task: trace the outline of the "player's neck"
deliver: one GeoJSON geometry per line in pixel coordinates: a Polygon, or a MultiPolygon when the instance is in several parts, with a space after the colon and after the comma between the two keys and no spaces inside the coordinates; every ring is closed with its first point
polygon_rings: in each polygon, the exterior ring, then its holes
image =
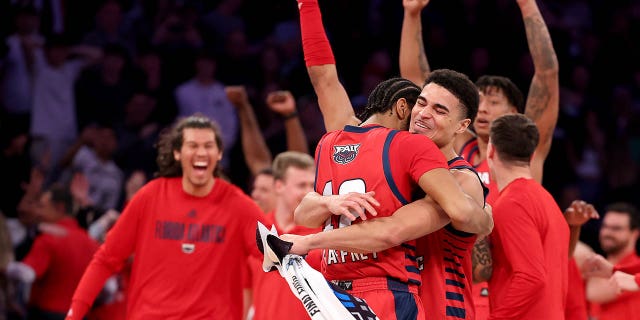
{"type": "Polygon", "coordinates": [[[399,126],[400,124],[398,120],[394,115],[390,115],[382,114],[378,113],[371,116],[361,123],[360,126],[373,125],[379,125],[390,129],[403,130],[399,126]]]}
{"type": "Polygon", "coordinates": [[[449,161],[453,159],[459,155],[455,152],[453,145],[453,142],[450,143],[440,148],[440,151],[444,154],[445,158],[449,161]]]}
{"type": "Polygon", "coordinates": [[[478,165],[483,161],[486,159],[487,149],[488,143],[488,139],[484,139],[478,136],[477,139],[478,151],[478,155],[479,156],[474,159],[475,164],[474,162],[472,165],[478,165]]]}
{"type": "Polygon", "coordinates": [[[494,161],[493,166],[491,173],[497,185],[500,192],[513,181],[521,178],[528,179],[532,179],[531,170],[529,166],[521,166],[508,164],[497,161],[494,161]]]}
{"type": "Polygon", "coordinates": [[[276,205],[274,212],[274,219],[278,228],[285,233],[293,229],[295,226],[293,211],[289,210],[285,205],[278,204],[280,205],[276,205]]]}

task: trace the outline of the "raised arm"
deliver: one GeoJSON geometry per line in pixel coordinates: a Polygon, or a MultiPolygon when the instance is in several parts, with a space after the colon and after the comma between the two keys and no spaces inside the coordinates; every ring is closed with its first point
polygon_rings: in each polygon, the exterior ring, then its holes
{"type": "Polygon", "coordinates": [[[279,114],[284,120],[287,143],[287,150],[292,151],[298,151],[309,155],[309,149],[306,136],[299,118],[294,97],[290,91],[275,91],[268,94],[266,102],[271,110],[279,114]]]}
{"type": "Polygon", "coordinates": [[[303,50],[308,73],[318,99],[319,106],[323,115],[326,131],[332,131],[341,129],[347,124],[356,125],[360,122],[355,115],[348,94],[339,80],[332,50],[324,29],[321,14],[317,0],[298,0],[298,6],[300,14],[300,22],[303,50]]]}
{"type": "Polygon", "coordinates": [[[225,91],[228,99],[235,107],[238,112],[238,116],[240,121],[241,137],[241,144],[246,163],[253,177],[255,177],[260,170],[271,166],[272,154],[267,146],[257,121],[252,107],[249,101],[246,90],[244,86],[226,86],[225,91]]]}
{"type": "Polygon", "coordinates": [[[421,86],[430,73],[430,69],[424,48],[422,31],[421,14],[422,9],[429,3],[429,0],[403,0],[404,14],[401,34],[399,58],[400,75],[405,78],[421,86]]]}
{"type": "Polygon", "coordinates": [[[536,123],[540,134],[540,139],[531,162],[533,176],[538,182],[542,181],[544,162],[550,150],[554,131],[557,121],[559,109],[559,68],[558,63],[549,32],[535,0],[518,0],[525,27],[529,49],[532,57],[535,69],[534,75],[530,86],[525,108],[525,114],[536,123]]]}

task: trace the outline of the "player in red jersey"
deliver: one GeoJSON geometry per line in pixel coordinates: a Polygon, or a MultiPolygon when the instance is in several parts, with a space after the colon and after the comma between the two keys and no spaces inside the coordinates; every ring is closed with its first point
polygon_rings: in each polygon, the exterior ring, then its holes
{"type": "MultiPolygon", "coordinates": [[[[301,200],[307,193],[313,190],[315,171],[314,159],[308,154],[295,151],[287,151],[277,155],[273,161],[272,172],[274,177],[275,209],[265,215],[266,227],[275,226],[278,234],[287,233],[302,235],[319,232],[320,228],[311,229],[294,224],[294,211],[301,200]]],[[[283,281],[282,276],[277,272],[264,272],[262,264],[264,259],[252,258],[250,260],[251,285],[249,286],[253,291],[254,320],[296,320],[309,318],[307,312],[296,296],[292,292],[287,282],[283,281]]],[[[320,252],[317,251],[307,256],[307,262],[315,269],[320,269],[320,252]]]]}
{"type": "Polygon", "coordinates": [[[255,244],[255,228],[262,215],[260,208],[241,190],[222,179],[215,172],[224,150],[217,126],[206,117],[195,115],[181,120],[160,139],[158,154],[159,177],[146,184],[130,201],[89,266],[75,292],[67,319],[82,319],[108,277],[119,270],[130,256],[134,255],[128,292],[127,319],[199,319],[208,318],[241,320],[242,315],[242,287],[239,283],[238,265],[245,264],[250,255],[261,256],[255,244]]]}
{"type": "Polygon", "coordinates": [[[523,115],[513,114],[503,116],[493,121],[487,155],[487,159],[500,191],[500,196],[494,206],[495,227],[490,236],[493,260],[493,273],[489,282],[490,298],[490,319],[564,319],[568,283],[569,229],[561,211],[550,194],[535,180],[529,163],[537,145],[539,136],[535,123],[523,115]]]}
{"type": "MultiPolygon", "coordinates": [[[[410,198],[406,196],[406,191],[396,188],[397,178],[390,174],[392,166],[380,164],[380,159],[390,158],[390,163],[402,163],[397,154],[392,151],[363,149],[362,136],[371,137],[377,134],[378,144],[383,144],[384,140],[389,139],[386,149],[392,150],[394,138],[387,138],[386,133],[372,132],[376,130],[365,125],[384,119],[381,108],[395,102],[405,109],[414,105],[416,99],[397,100],[403,87],[402,82],[395,83],[388,81],[375,88],[370,97],[366,112],[370,114],[378,113],[376,119],[369,118],[364,122],[365,126],[356,127],[348,126],[342,131],[327,134],[323,139],[328,144],[319,145],[315,160],[319,162],[316,190],[325,194],[338,194],[348,203],[350,196],[357,198],[352,192],[363,192],[377,189],[375,197],[383,203],[382,208],[387,211],[378,216],[388,216],[399,203],[394,197],[400,198],[400,204],[406,204],[410,198]],[[338,176],[336,172],[343,175],[351,170],[351,175],[357,172],[375,172],[379,184],[356,177],[347,178],[338,176]],[[374,154],[371,160],[352,163],[358,155],[374,154]],[[340,139],[347,135],[351,140],[337,143],[331,139],[340,139]],[[384,186],[391,181],[391,192],[384,186]]],[[[316,1],[299,1],[300,15],[304,50],[309,74],[319,99],[319,104],[325,120],[325,125],[328,130],[338,129],[347,124],[356,124],[361,122],[354,115],[347,95],[337,77],[337,73],[330,47],[325,35],[316,1]]],[[[418,283],[419,278],[411,260],[415,258],[415,247],[405,244],[397,248],[399,257],[393,262],[404,262],[405,264],[379,263],[378,253],[363,255],[345,251],[328,250],[324,260],[323,271],[328,279],[338,279],[344,287],[349,288],[358,296],[357,287],[363,285],[351,280],[370,275],[377,276],[390,274],[395,278],[418,283]],[[348,266],[357,262],[357,270],[348,266]]],[[[451,211],[456,214],[451,218],[457,223],[465,224],[473,230],[487,230],[486,221],[492,219],[472,219],[468,217],[488,216],[481,210],[476,210],[471,216],[469,211],[451,211]]],[[[320,225],[332,214],[322,208],[307,210],[302,203],[296,212],[305,212],[307,216],[300,218],[302,223],[311,226],[320,225]]],[[[345,215],[340,217],[336,216],[326,229],[348,226],[354,218],[348,211],[342,211],[345,215]]],[[[386,311],[389,317],[394,316],[392,304],[376,307],[377,303],[365,298],[374,311],[384,318],[386,311]]],[[[401,157],[412,158],[415,151],[413,147],[402,148],[404,153],[401,157]]],[[[404,114],[405,119],[407,112],[395,106],[391,111],[391,116],[404,114]]],[[[476,176],[476,182],[479,198],[482,199],[482,188],[476,176]]],[[[477,91],[471,82],[469,91],[475,96],[477,106],[477,91]]],[[[344,248],[357,250],[358,246],[352,247],[353,242],[349,241],[344,248]]],[[[462,121],[460,127],[464,131],[470,120],[462,121]]],[[[366,220],[366,216],[357,205],[352,208],[360,211],[360,216],[366,220]]],[[[370,211],[375,210],[366,203],[358,202],[370,211]]],[[[323,197],[316,194],[310,196],[321,202],[323,197]]],[[[437,106],[438,112],[445,113],[446,107],[437,106]]],[[[397,284],[382,283],[385,289],[397,284]]],[[[481,199],[476,205],[478,209],[483,204],[481,199]]],[[[375,289],[371,283],[366,283],[369,289],[375,289]]],[[[458,106],[449,100],[450,107],[458,106]]],[[[448,99],[458,99],[451,94],[448,99]]],[[[330,247],[339,250],[340,245],[330,247]]],[[[347,208],[338,208],[334,213],[347,208]]],[[[433,103],[429,102],[429,108],[433,108],[433,103]]],[[[317,208],[314,204],[306,207],[317,208]]],[[[385,243],[384,249],[391,247],[385,243]]],[[[407,135],[393,133],[402,137],[407,135]]],[[[404,241],[396,241],[396,245],[404,241]]],[[[405,181],[411,181],[405,177],[405,181]]]]}
{"type": "MultiPolygon", "coordinates": [[[[483,181],[489,188],[487,202],[493,206],[499,193],[485,160],[491,122],[498,117],[510,113],[523,112],[537,124],[540,135],[540,140],[530,164],[535,181],[541,182],[544,162],[550,150],[553,132],[558,118],[559,102],[559,70],[558,63],[549,32],[535,0],[517,0],[523,19],[528,43],[535,70],[526,103],[523,103],[522,93],[512,81],[507,78],[498,76],[482,76],[476,81],[480,94],[480,105],[477,117],[473,123],[473,130],[456,136],[455,149],[461,156],[475,167],[483,181]]],[[[402,76],[417,83],[422,83],[431,71],[424,48],[421,21],[421,12],[430,0],[403,0],[404,14],[400,47],[400,70],[402,76]]],[[[490,274],[490,258],[489,245],[480,240],[474,254],[474,273],[477,281],[486,281],[490,274]]],[[[482,282],[474,286],[477,320],[486,320],[488,313],[487,282],[482,282]]]]}
{"type": "MultiPolygon", "coordinates": [[[[473,197],[480,206],[484,204],[484,194],[482,184],[473,168],[453,151],[453,143],[455,135],[463,132],[472,121],[478,105],[478,95],[476,87],[465,75],[449,70],[438,70],[431,73],[412,111],[410,131],[430,137],[439,147],[448,160],[448,166],[465,192],[473,197]]],[[[490,226],[484,230],[471,228],[463,223],[454,222],[444,228],[417,240],[417,258],[421,267],[421,297],[428,315],[437,318],[445,318],[447,314],[454,317],[473,318],[473,307],[470,293],[471,275],[471,251],[478,232],[486,234],[492,230],[490,226]]],[[[348,246],[349,250],[368,253],[398,245],[404,241],[417,238],[429,232],[431,223],[425,223],[424,219],[431,219],[428,208],[421,214],[407,214],[406,209],[416,203],[398,210],[393,216],[378,219],[301,239],[294,239],[294,251],[299,250],[303,253],[310,248],[335,248],[341,246],[348,246]]],[[[338,200],[325,197],[325,200],[337,202],[338,200]]],[[[304,211],[305,207],[299,207],[298,211],[304,211]]],[[[340,210],[332,210],[335,214],[340,210]]]]}

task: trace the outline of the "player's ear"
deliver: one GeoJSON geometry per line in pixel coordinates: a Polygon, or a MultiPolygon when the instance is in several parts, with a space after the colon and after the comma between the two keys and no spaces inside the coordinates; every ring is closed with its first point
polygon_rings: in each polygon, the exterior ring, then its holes
{"type": "Polygon", "coordinates": [[[180,162],[180,157],[181,155],[179,150],[173,150],[173,154],[174,158],[177,162],[180,162]]]}
{"type": "Polygon", "coordinates": [[[405,98],[402,98],[398,99],[395,105],[396,112],[397,116],[400,120],[403,120],[409,117],[410,117],[411,111],[409,104],[405,98]]]}
{"type": "Polygon", "coordinates": [[[493,145],[490,140],[487,146],[487,158],[493,160],[495,157],[495,153],[496,151],[494,145],[493,145]]]}
{"type": "Polygon", "coordinates": [[[471,123],[471,119],[467,118],[467,119],[460,120],[458,123],[458,127],[456,129],[455,133],[457,134],[461,134],[465,132],[471,123]]]}

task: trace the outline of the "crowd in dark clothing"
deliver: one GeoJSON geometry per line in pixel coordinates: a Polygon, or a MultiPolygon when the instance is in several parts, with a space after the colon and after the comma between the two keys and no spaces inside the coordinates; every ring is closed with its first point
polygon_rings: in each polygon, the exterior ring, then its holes
{"type": "MultiPolygon", "coordinates": [[[[58,182],[71,183],[77,173],[83,173],[88,181],[88,201],[98,214],[83,213],[83,221],[92,220],[108,209],[120,210],[127,199],[126,183],[134,173],[142,172],[150,180],[156,170],[154,146],[161,131],[179,117],[195,111],[209,114],[222,125],[226,153],[222,163],[225,176],[249,193],[251,177],[242,152],[236,113],[219,89],[228,85],[245,85],[265,140],[273,155],[287,149],[283,118],[269,109],[264,98],[274,90],[290,90],[297,99],[298,113],[312,151],[325,130],[304,62],[295,0],[184,0],[81,1],[77,0],[17,0],[0,3],[0,104],[3,113],[0,119],[0,165],[2,169],[0,209],[6,218],[19,218],[18,208],[36,167],[44,172],[44,186],[58,182]],[[60,73],[48,72],[58,63],[65,70],[60,73]],[[64,110],[49,110],[62,105],[64,110]]],[[[538,2],[551,34],[560,67],[560,112],[551,151],[545,164],[543,184],[564,209],[575,199],[582,199],[600,208],[613,201],[626,201],[639,205],[640,175],[640,61],[640,1],[546,0],[538,2]]],[[[510,77],[526,95],[533,69],[516,1],[489,0],[433,1],[422,15],[425,48],[432,69],[448,68],[463,72],[473,80],[486,73],[510,77]]],[[[400,0],[320,1],[327,30],[344,85],[358,114],[375,84],[398,74],[398,52],[403,10],[400,0]]],[[[585,225],[582,235],[583,241],[597,249],[598,220],[585,225]]]]}

